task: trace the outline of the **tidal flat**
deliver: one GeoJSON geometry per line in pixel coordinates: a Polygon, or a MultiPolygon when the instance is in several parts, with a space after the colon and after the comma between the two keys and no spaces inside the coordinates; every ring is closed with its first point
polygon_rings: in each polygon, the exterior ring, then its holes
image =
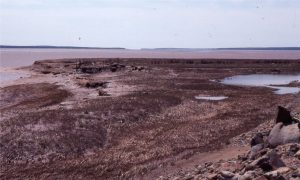
{"type": "MultiPolygon", "coordinates": [[[[250,131],[263,123],[275,119],[277,106],[287,106],[296,111],[300,111],[300,93],[277,95],[269,87],[256,87],[228,85],[220,83],[222,79],[238,75],[261,74],[277,74],[295,75],[300,73],[300,60],[220,59],[112,58],[68,58],[54,60],[35,61],[33,65],[24,68],[30,75],[0,89],[1,96],[0,105],[1,118],[0,123],[0,160],[1,172],[0,177],[4,179],[27,178],[43,179],[48,177],[62,179],[112,179],[141,178],[152,179],[157,178],[165,173],[177,171],[186,164],[191,165],[190,159],[198,154],[221,150],[235,144],[232,139],[239,135],[250,131]],[[200,94],[204,96],[224,96],[229,98],[221,101],[202,101],[194,98],[200,94]]],[[[245,151],[243,146],[237,146],[234,151],[245,151]]],[[[296,82],[292,87],[300,87],[296,82]]]]}

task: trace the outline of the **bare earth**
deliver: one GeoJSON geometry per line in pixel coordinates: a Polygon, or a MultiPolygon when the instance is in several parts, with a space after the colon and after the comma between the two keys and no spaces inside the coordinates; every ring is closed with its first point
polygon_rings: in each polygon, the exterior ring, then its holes
{"type": "Polygon", "coordinates": [[[175,172],[201,162],[228,158],[247,151],[247,147],[235,146],[234,138],[255,128],[262,123],[275,119],[277,105],[287,106],[291,108],[298,108],[299,94],[275,95],[271,89],[260,87],[239,87],[220,84],[218,81],[226,77],[241,74],[265,73],[300,74],[300,60],[260,60],[192,59],[143,59],[139,58],[133,59],[120,58],[108,59],[76,59],[52,60],[35,62],[33,66],[23,69],[30,72],[33,76],[15,81],[11,84],[7,84],[0,89],[1,96],[0,145],[0,179],[122,179],[126,178],[145,179],[155,179],[162,175],[175,172]],[[228,96],[230,98],[220,101],[210,101],[194,99],[198,95],[228,96]]]}

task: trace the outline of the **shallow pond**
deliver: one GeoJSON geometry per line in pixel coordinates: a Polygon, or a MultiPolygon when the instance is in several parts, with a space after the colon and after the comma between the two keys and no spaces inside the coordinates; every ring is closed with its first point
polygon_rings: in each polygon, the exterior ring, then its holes
{"type": "Polygon", "coordinates": [[[22,77],[27,77],[28,75],[29,74],[18,72],[4,72],[6,71],[2,72],[0,70],[0,85],[11,81],[16,80],[22,77]]]}
{"type": "Polygon", "coordinates": [[[298,87],[293,87],[283,86],[295,81],[296,81],[300,82],[300,75],[281,75],[261,74],[255,74],[251,75],[239,75],[231,77],[226,78],[221,81],[221,83],[229,85],[246,86],[261,86],[268,87],[274,89],[276,94],[288,94],[292,93],[295,94],[300,92],[300,88],[298,87]]]}
{"type": "Polygon", "coordinates": [[[218,101],[223,100],[229,98],[225,96],[195,96],[196,99],[201,100],[207,100],[218,101]]]}

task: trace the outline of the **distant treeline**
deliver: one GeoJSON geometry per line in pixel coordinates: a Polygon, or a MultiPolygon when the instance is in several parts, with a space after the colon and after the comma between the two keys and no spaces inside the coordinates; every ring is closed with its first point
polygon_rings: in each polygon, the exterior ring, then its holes
{"type": "Polygon", "coordinates": [[[251,48],[217,48],[217,50],[300,50],[300,47],[251,47],[253,48],[249,47],[251,48]]]}
{"type": "Polygon", "coordinates": [[[154,50],[171,51],[201,51],[218,50],[300,50],[300,47],[243,47],[245,48],[241,47],[243,48],[152,48],[154,49],[146,48],[141,49],[144,50],[154,50]]]}
{"type": "Polygon", "coordinates": [[[31,48],[48,49],[124,49],[126,48],[114,47],[103,48],[99,47],[84,47],[68,46],[49,46],[45,45],[31,46],[22,46],[6,45],[0,45],[0,48],[31,48]]]}

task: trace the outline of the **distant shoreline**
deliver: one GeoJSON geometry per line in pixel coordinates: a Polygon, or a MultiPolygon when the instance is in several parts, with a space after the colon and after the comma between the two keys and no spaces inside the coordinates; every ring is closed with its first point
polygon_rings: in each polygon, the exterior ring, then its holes
{"type": "Polygon", "coordinates": [[[241,50],[245,51],[246,50],[300,50],[300,47],[241,47],[239,48],[152,48],[154,49],[148,48],[143,48],[140,50],[154,50],[171,51],[205,51],[207,50],[212,51],[233,50],[241,50]]]}
{"type": "MultiPolygon", "coordinates": [[[[249,50],[300,50],[300,47],[235,47],[233,48],[146,48],[136,49],[134,50],[154,51],[206,51],[210,51],[235,50],[244,50],[242,51],[249,50]]],[[[6,45],[0,45],[0,49],[9,49],[9,48],[13,49],[17,48],[18,49],[32,48],[33,49],[90,49],[109,50],[130,50],[130,49],[119,47],[90,47],[70,46],[54,46],[46,45],[26,46],[6,45]]]]}
{"type": "Polygon", "coordinates": [[[0,49],[10,49],[8,48],[16,49],[14,48],[23,49],[28,49],[26,48],[35,49],[102,49],[107,50],[112,49],[121,50],[125,50],[125,48],[115,47],[108,47],[104,48],[98,47],[85,47],[69,46],[45,46],[41,45],[37,46],[22,46],[6,45],[0,45],[0,49]]]}

